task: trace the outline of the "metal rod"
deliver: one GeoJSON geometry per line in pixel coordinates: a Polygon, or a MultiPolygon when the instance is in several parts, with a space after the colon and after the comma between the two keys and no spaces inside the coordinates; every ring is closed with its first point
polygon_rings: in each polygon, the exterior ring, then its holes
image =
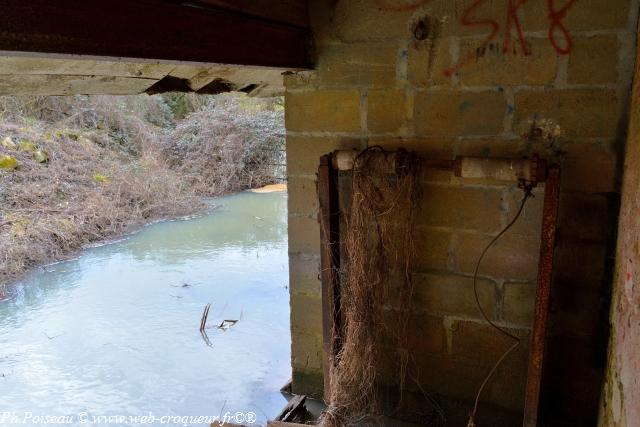
{"type": "Polygon", "coordinates": [[[560,190],[560,168],[554,165],[549,168],[545,188],[543,211],[543,219],[535,307],[535,314],[533,328],[526,389],[523,427],[536,427],[537,425],[540,396],[541,379],[543,366],[550,291],[552,279],[560,190]]]}
{"type": "MultiPolygon", "coordinates": [[[[546,160],[540,160],[536,154],[528,158],[506,158],[458,157],[454,160],[442,159],[421,159],[421,166],[425,168],[445,170],[452,171],[458,177],[469,179],[484,179],[507,182],[517,182],[524,181],[533,185],[545,181],[547,172],[546,160]]],[[[332,166],[336,169],[342,171],[352,170],[359,152],[355,150],[338,150],[333,153],[332,160],[332,166]]],[[[388,162],[388,173],[394,173],[395,162],[392,160],[388,162]]]]}

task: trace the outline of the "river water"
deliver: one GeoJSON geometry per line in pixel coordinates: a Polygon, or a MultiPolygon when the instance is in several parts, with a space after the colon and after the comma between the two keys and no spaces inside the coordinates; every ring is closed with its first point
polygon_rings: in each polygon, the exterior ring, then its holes
{"type": "Polygon", "coordinates": [[[290,346],[288,290],[286,193],[243,193],[214,200],[217,207],[210,215],[195,219],[156,223],[118,242],[85,250],[78,258],[44,267],[7,288],[8,298],[0,302],[0,425],[34,425],[46,416],[66,416],[71,425],[183,425],[186,416],[220,416],[243,413],[237,420],[254,415],[259,426],[276,415],[286,402],[278,390],[290,379],[290,346]],[[205,304],[211,303],[206,338],[198,330],[205,304]],[[235,320],[222,329],[217,328],[224,320],[235,320]]]}

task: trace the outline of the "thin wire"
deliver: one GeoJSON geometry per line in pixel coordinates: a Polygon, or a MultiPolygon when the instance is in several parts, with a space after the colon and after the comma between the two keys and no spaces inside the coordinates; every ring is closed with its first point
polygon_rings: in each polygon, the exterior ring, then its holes
{"type": "Polygon", "coordinates": [[[532,195],[531,186],[523,185],[524,195],[519,208],[515,216],[503,230],[498,233],[484,249],[481,254],[476,264],[473,279],[473,286],[476,305],[485,321],[490,325],[501,333],[515,341],[515,342],[498,360],[494,365],[484,380],[479,389],[476,396],[473,410],[470,416],[467,427],[476,427],[475,420],[480,397],[485,387],[497,369],[506,357],[514,351],[520,345],[521,339],[494,323],[487,315],[481,305],[478,293],[477,284],[479,269],[482,261],[489,249],[514,225],[521,215],[527,201],[532,195]]]}

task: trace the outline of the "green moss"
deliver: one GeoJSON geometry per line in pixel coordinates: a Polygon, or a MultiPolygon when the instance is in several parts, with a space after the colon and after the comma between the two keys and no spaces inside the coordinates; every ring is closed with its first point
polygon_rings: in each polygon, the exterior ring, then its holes
{"type": "Polygon", "coordinates": [[[99,173],[95,173],[93,176],[93,180],[100,183],[107,184],[111,182],[111,180],[105,175],[99,173]]]}
{"type": "Polygon", "coordinates": [[[17,160],[15,157],[8,155],[0,155],[0,169],[13,170],[17,169],[19,165],[17,160]]]}
{"type": "Polygon", "coordinates": [[[19,146],[20,150],[28,152],[34,152],[37,150],[37,146],[33,143],[26,139],[22,139],[21,141],[20,139],[19,146]]]}

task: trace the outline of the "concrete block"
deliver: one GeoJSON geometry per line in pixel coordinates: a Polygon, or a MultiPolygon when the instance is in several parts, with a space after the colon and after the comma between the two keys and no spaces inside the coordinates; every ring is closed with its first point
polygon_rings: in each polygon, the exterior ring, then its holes
{"type": "Polygon", "coordinates": [[[429,39],[422,41],[412,41],[409,45],[407,53],[408,62],[407,69],[407,75],[409,83],[418,87],[426,87],[438,84],[447,84],[451,82],[451,77],[446,75],[445,72],[451,65],[450,46],[452,42],[449,38],[439,38],[435,40],[429,39]]]}
{"type": "MultiPolygon", "coordinates": [[[[508,234],[514,236],[519,235],[539,239],[542,232],[542,222],[544,199],[544,186],[539,186],[533,190],[534,196],[527,200],[520,216],[514,225],[509,229],[508,234]]],[[[505,189],[503,197],[504,198],[506,210],[504,219],[505,224],[509,222],[514,218],[521,205],[524,194],[523,190],[514,185],[505,189]]]]}
{"type": "Polygon", "coordinates": [[[292,393],[300,395],[305,395],[313,398],[322,399],[323,391],[323,376],[322,372],[310,371],[304,371],[297,369],[293,369],[292,376],[292,393]]]}
{"type": "MultiPolygon", "coordinates": [[[[478,275],[487,277],[525,281],[534,281],[537,276],[539,253],[539,239],[525,236],[512,236],[506,233],[487,253],[483,259],[478,275]]],[[[466,274],[473,274],[480,254],[492,239],[493,235],[478,234],[469,232],[457,232],[454,236],[455,245],[453,250],[454,266],[456,271],[466,274]]]]}
{"type": "Polygon", "coordinates": [[[503,129],[504,116],[507,110],[507,105],[502,93],[496,91],[474,92],[443,91],[435,92],[420,92],[415,95],[414,106],[414,117],[416,133],[421,136],[469,136],[496,135],[502,133],[503,129]]]}
{"type": "Polygon", "coordinates": [[[396,65],[399,48],[396,42],[363,42],[362,43],[322,45],[318,46],[318,62],[317,66],[319,81],[322,87],[352,87],[356,86],[369,87],[394,87],[396,80],[396,65]]]}
{"type": "Polygon", "coordinates": [[[457,73],[461,84],[467,86],[487,86],[544,85],[552,83],[556,78],[558,55],[546,38],[530,38],[527,41],[530,49],[529,54],[525,54],[519,46],[506,52],[501,44],[492,44],[486,48],[481,48],[485,39],[465,39],[460,46],[460,58],[474,58],[469,64],[461,68],[457,73]]]}
{"type": "Polygon", "coordinates": [[[291,294],[299,294],[308,295],[317,298],[321,298],[321,282],[319,277],[320,273],[320,258],[317,256],[312,256],[296,253],[289,254],[289,281],[291,294]]]}
{"type": "Polygon", "coordinates": [[[295,294],[291,294],[291,328],[293,334],[301,333],[302,334],[322,336],[322,303],[321,299],[307,295],[295,294]]]}
{"type": "Polygon", "coordinates": [[[520,91],[515,94],[514,130],[522,135],[527,134],[535,123],[540,123],[546,119],[556,124],[560,131],[560,135],[567,138],[578,137],[595,137],[614,138],[617,134],[620,121],[622,117],[622,104],[615,91],[606,89],[569,89],[550,91],[546,90],[532,91],[520,91]]]}
{"type": "Polygon", "coordinates": [[[506,322],[528,328],[532,327],[533,323],[536,292],[536,283],[504,283],[503,299],[503,317],[506,322]]]}
{"type": "Polygon", "coordinates": [[[317,191],[317,185],[316,180],[304,177],[288,177],[288,211],[290,215],[295,215],[315,217],[318,213],[319,205],[317,191]]]}
{"type": "MultiPolygon", "coordinates": [[[[465,321],[455,321],[452,327],[453,333],[453,356],[470,364],[486,367],[491,367],[514,342],[512,339],[506,336],[488,324],[465,321]]],[[[526,330],[516,329],[507,329],[510,333],[526,341],[529,339],[530,332],[526,330]]],[[[526,371],[518,373],[514,372],[514,376],[519,374],[526,377],[526,371]]]]}
{"type": "Polygon", "coordinates": [[[430,227],[421,226],[416,229],[415,247],[416,249],[415,261],[416,271],[442,270],[449,270],[449,257],[451,238],[451,232],[432,228],[430,227]]]}
{"type": "Polygon", "coordinates": [[[443,186],[427,185],[423,187],[417,221],[418,223],[431,226],[446,227],[490,232],[499,231],[501,222],[502,191],[496,187],[479,188],[458,186],[443,186]]]}
{"type": "MultiPolygon", "coordinates": [[[[574,38],[573,32],[606,29],[627,28],[630,0],[589,0],[588,3],[575,2],[567,11],[566,16],[559,21],[574,38]]],[[[549,11],[548,2],[537,1],[526,3],[522,21],[523,27],[528,31],[548,31],[550,27],[549,11]]],[[[566,3],[561,4],[555,1],[555,9],[558,13],[566,3]]],[[[565,42],[559,30],[556,39],[558,44],[565,42]]]]}
{"type": "Polygon", "coordinates": [[[375,5],[369,0],[353,0],[346,2],[339,2],[335,4],[334,19],[334,27],[337,37],[341,40],[352,42],[353,41],[387,40],[394,39],[407,39],[412,35],[410,18],[413,11],[409,8],[403,8],[402,1],[392,0],[376,0],[375,5]]]}
{"type": "Polygon", "coordinates": [[[356,132],[360,131],[360,93],[356,90],[319,90],[306,92],[287,92],[285,99],[286,106],[285,113],[285,123],[288,131],[356,132]]]}
{"type": "Polygon", "coordinates": [[[616,33],[602,35],[579,37],[574,38],[573,49],[569,57],[568,68],[568,83],[573,84],[599,84],[616,83],[618,80],[618,52],[620,47],[616,33]]]}
{"type": "Polygon", "coordinates": [[[291,355],[292,359],[292,365],[293,369],[305,372],[310,372],[321,373],[323,368],[323,350],[322,339],[321,335],[300,333],[292,333],[292,351],[291,355]]]}
{"type": "Polygon", "coordinates": [[[368,93],[368,106],[367,121],[369,131],[375,133],[391,133],[399,131],[405,122],[407,115],[407,97],[404,90],[370,90],[368,93]]]}
{"type": "Polygon", "coordinates": [[[307,217],[289,216],[288,224],[289,244],[289,253],[303,253],[313,255],[320,255],[320,233],[318,221],[316,217],[307,217]]]}
{"type": "MultiPolygon", "coordinates": [[[[436,315],[462,316],[477,319],[483,319],[476,303],[473,287],[473,281],[470,277],[442,274],[420,274],[415,276],[414,285],[414,304],[415,310],[423,310],[436,315]]],[[[479,279],[477,288],[481,306],[490,319],[495,319],[496,309],[496,286],[494,282],[486,279],[479,279]]]]}

